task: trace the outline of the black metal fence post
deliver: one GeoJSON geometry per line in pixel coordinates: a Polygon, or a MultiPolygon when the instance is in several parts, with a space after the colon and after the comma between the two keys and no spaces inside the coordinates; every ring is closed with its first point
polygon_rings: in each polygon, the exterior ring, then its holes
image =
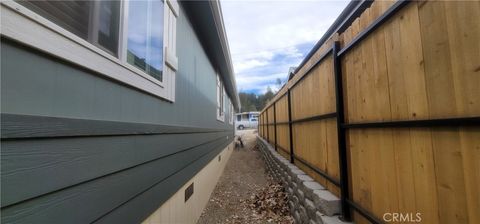
{"type": "Polygon", "coordinates": [[[273,105],[274,121],[273,119],[274,127],[274,141],[275,151],[278,151],[277,144],[277,131],[276,116],[276,102],[274,102],[273,105]]]}
{"type": "Polygon", "coordinates": [[[288,117],[289,133],[289,137],[290,155],[290,162],[293,163],[294,163],[294,158],[295,158],[294,154],[293,141],[292,122],[292,118],[291,113],[292,115],[291,104],[291,98],[290,89],[287,90],[288,108],[288,117]]]}
{"type": "Polygon", "coordinates": [[[340,57],[336,55],[340,49],[339,43],[340,42],[336,41],[333,46],[333,54],[335,86],[336,102],[337,124],[338,149],[339,155],[340,182],[341,198],[341,204],[342,214],[341,218],[345,221],[351,221],[351,212],[350,207],[348,203],[349,192],[348,179],[348,165],[347,161],[346,140],[345,130],[342,126],[342,123],[344,123],[344,107],[343,96],[342,77],[341,64],[340,57]]]}

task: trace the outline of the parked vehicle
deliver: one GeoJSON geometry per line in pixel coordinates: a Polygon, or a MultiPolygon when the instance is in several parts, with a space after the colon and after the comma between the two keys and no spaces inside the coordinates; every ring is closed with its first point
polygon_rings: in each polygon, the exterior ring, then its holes
{"type": "Polygon", "coordinates": [[[235,125],[238,130],[242,130],[248,128],[257,128],[258,124],[258,120],[259,112],[245,112],[241,113],[237,113],[236,116],[236,121],[235,125]]]}

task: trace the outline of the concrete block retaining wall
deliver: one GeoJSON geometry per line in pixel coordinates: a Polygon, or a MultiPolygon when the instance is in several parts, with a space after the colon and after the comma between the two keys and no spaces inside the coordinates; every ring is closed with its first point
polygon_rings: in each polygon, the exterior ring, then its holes
{"type": "Polygon", "coordinates": [[[296,223],[307,224],[336,224],[347,223],[340,220],[338,215],[340,214],[340,199],[314,180],[308,175],[275,151],[273,147],[261,137],[257,137],[257,141],[265,161],[267,170],[272,176],[283,184],[287,192],[289,199],[289,209],[296,223]]]}

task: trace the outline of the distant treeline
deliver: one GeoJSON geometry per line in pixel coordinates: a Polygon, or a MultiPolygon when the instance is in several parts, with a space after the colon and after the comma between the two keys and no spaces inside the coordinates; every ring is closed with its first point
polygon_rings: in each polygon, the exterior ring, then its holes
{"type": "Polygon", "coordinates": [[[264,108],[267,102],[273,98],[275,94],[269,86],[265,94],[260,94],[258,95],[254,93],[250,93],[240,92],[239,94],[241,105],[241,112],[255,111],[259,111],[264,108]]]}

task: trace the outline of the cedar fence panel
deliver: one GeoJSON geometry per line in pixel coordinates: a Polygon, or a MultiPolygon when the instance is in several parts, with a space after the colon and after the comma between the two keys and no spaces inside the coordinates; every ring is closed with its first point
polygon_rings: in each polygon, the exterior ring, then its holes
{"type": "Polygon", "coordinates": [[[353,18],[345,29],[333,34],[304,65],[266,107],[261,113],[261,136],[269,140],[285,158],[294,158],[293,162],[342,199],[342,216],[358,223],[383,223],[382,216],[389,212],[421,214],[423,223],[480,223],[480,144],[480,22],[472,18],[480,18],[480,3],[476,1],[426,1],[418,2],[396,1],[375,1],[358,13],[357,18],[353,18]]]}

